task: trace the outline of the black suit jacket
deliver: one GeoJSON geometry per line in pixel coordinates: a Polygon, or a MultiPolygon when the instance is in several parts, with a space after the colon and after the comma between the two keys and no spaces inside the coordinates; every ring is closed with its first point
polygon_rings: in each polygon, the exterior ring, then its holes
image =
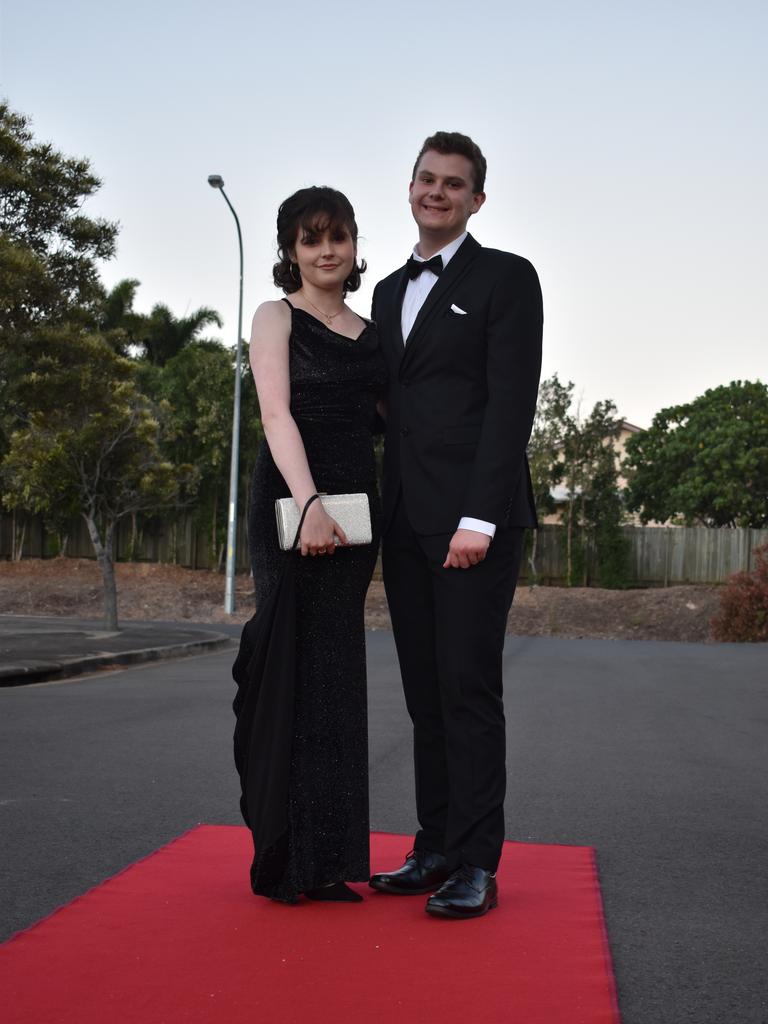
{"type": "Polygon", "coordinates": [[[411,527],[419,534],[454,533],[462,516],[470,516],[502,526],[531,527],[537,524],[526,454],[536,403],[541,360],[542,302],[538,277],[531,263],[518,255],[482,247],[469,234],[432,288],[404,345],[401,328],[401,307],[408,279],[405,266],[377,284],[373,295],[372,318],[376,321],[389,376],[384,478],[384,529],[391,519],[400,487],[411,527]],[[452,311],[453,303],[466,313],[452,311]]]}

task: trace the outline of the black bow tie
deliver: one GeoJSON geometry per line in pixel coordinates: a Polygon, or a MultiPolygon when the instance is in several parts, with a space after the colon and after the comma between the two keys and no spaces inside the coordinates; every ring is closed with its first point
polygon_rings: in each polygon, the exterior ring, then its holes
{"type": "Polygon", "coordinates": [[[443,263],[441,255],[435,255],[431,259],[424,261],[416,260],[413,256],[409,257],[406,264],[409,278],[412,280],[416,279],[425,270],[430,270],[436,277],[440,275],[443,269],[443,263]]]}

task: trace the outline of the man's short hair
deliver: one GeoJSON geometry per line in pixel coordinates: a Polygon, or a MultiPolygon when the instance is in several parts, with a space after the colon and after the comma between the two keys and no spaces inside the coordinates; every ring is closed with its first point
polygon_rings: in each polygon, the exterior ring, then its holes
{"type": "Polygon", "coordinates": [[[444,155],[457,154],[464,156],[472,163],[473,171],[473,193],[479,193],[484,191],[487,163],[479,147],[469,136],[456,132],[437,132],[425,140],[414,165],[412,176],[414,181],[419,163],[426,152],[432,150],[444,155]]]}

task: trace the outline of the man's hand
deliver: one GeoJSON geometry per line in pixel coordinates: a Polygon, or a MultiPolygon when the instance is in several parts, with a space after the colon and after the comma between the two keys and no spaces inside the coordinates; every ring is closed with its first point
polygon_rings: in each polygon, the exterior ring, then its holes
{"type": "Polygon", "coordinates": [[[465,529],[458,529],[451,538],[448,553],[442,568],[459,568],[466,569],[477,564],[485,559],[491,539],[488,535],[477,531],[465,529]]]}

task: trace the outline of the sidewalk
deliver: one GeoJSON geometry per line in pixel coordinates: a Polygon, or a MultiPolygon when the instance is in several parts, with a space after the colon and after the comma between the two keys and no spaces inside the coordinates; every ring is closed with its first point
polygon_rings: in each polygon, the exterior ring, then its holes
{"type": "Polygon", "coordinates": [[[70,618],[26,616],[0,616],[0,686],[13,686],[68,677],[111,667],[202,653],[233,644],[232,635],[204,625],[142,622],[124,622],[119,632],[106,632],[101,621],[70,618]]]}

